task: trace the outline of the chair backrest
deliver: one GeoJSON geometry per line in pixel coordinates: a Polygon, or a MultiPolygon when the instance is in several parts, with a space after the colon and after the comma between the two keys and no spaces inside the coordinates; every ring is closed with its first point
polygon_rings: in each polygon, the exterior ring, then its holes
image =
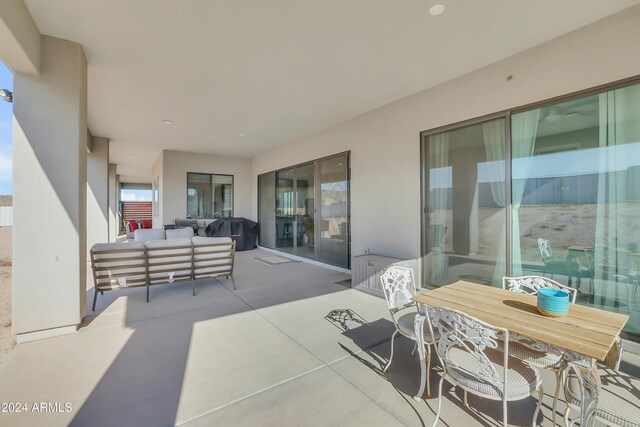
{"type": "Polygon", "coordinates": [[[440,334],[440,339],[436,347],[437,354],[445,370],[454,370],[473,377],[480,378],[496,385],[505,391],[508,366],[508,348],[509,334],[508,330],[496,327],[481,321],[457,310],[444,307],[436,307],[426,306],[427,320],[432,335],[436,328],[440,334]],[[503,351],[503,360],[504,372],[499,372],[486,354],[486,349],[494,349],[503,351]]]}
{"type": "Polygon", "coordinates": [[[144,243],[130,242],[122,243],[101,243],[93,245],[90,252],[91,261],[95,287],[99,290],[105,290],[124,287],[135,286],[140,286],[146,284],[147,278],[147,272],[145,250],[144,243]]]}
{"type": "Polygon", "coordinates": [[[569,293],[571,303],[575,303],[577,295],[577,289],[563,285],[554,280],[540,276],[522,276],[518,277],[503,277],[503,289],[519,293],[522,293],[530,295],[537,295],[539,288],[551,288],[565,291],[569,293]]]}
{"type": "Polygon", "coordinates": [[[412,305],[416,304],[410,299],[416,295],[416,286],[412,269],[398,266],[392,265],[380,276],[382,287],[388,307],[392,314],[400,309],[412,305]]]}
{"type": "Polygon", "coordinates": [[[224,276],[233,274],[235,251],[235,242],[229,237],[202,237],[196,236],[191,239],[193,245],[194,257],[194,278],[213,276],[224,276]]]}
{"type": "Polygon", "coordinates": [[[140,242],[144,243],[153,240],[163,240],[166,238],[164,229],[138,229],[134,231],[134,242],[140,242]]]}
{"type": "Polygon", "coordinates": [[[552,251],[550,244],[550,242],[546,239],[542,238],[538,238],[537,242],[540,253],[543,260],[545,262],[548,260],[552,259],[553,256],[552,251]]]}
{"type": "Polygon", "coordinates": [[[160,240],[149,241],[145,243],[147,253],[148,275],[150,284],[172,282],[178,280],[191,279],[193,276],[192,272],[193,266],[193,251],[191,239],[186,239],[160,240]]]}

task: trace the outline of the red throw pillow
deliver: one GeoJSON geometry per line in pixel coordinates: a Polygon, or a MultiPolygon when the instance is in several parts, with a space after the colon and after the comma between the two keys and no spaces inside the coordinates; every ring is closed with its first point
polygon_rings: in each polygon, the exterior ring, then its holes
{"type": "Polygon", "coordinates": [[[146,229],[151,229],[152,227],[152,220],[140,220],[141,228],[146,229]]]}
{"type": "Polygon", "coordinates": [[[129,221],[128,226],[129,224],[129,230],[132,232],[138,229],[139,228],[137,223],[134,221],[129,221]]]}

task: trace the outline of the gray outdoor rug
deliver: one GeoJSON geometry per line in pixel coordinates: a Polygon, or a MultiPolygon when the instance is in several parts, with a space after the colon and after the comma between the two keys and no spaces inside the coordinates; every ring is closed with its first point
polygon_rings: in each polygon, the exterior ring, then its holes
{"type": "Polygon", "coordinates": [[[299,261],[279,256],[274,255],[272,256],[252,257],[256,260],[265,263],[269,265],[279,265],[291,263],[296,263],[301,261],[299,261]]]}

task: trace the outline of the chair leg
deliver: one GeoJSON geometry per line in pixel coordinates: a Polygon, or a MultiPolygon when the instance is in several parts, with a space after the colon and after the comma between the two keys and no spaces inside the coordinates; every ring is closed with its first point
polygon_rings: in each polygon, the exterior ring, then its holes
{"type": "Polygon", "coordinates": [[[438,394],[439,394],[438,399],[438,407],[436,415],[436,417],[433,424],[432,423],[432,427],[435,427],[439,419],[441,409],[442,393],[442,387],[444,379],[444,374],[443,374],[440,379],[439,383],[438,394]]]}
{"type": "Polygon", "coordinates": [[[411,357],[414,357],[415,356],[418,344],[417,341],[416,341],[413,348],[412,352],[410,354],[411,357]]]}
{"type": "Polygon", "coordinates": [[[431,345],[427,345],[426,360],[426,378],[427,392],[426,397],[429,398],[431,397],[430,382],[430,374],[431,352],[431,345]]]}
{"type": "MultiPolygon", "coordinates": [[[[544,396],[544,393],[542,384],[541,383],[538,389],[537,388],[538,394],[538,401],[536,407],[536,409],[534,413],[532,423],[532,427],[536,427],[536,421],[541,408],[542,401],[544,396]]],[[[555,427],[555,403],[553,408],[554,414],[553,413],[554,420],[553,422],[555,427]]],[[[506,418],[506,411],[505,413],[505,420],[506,418]]]]}
{"type": "Polygon", "coordinates": [[[390,356],[387,364],[384,368],[382,373],[386,373],[391,364],[393,356],[394,348],[394,340],[398,331],[398,329],[396,329],[393,334],[391,340],[391,347],[390,356]]]}
{"type": "Polygon", "coordinates": [[[233,290],[236,290],[236,287],[235,282],[233,276],[228,276],[230,279],[232,283],[233,290]]]}
{"type": "Polygon", "coordinates": [[[149,285],[147,282],[146,291],[146,297],[147,303],[149,303],[150,295],[149,289],[149,285]]]}
{"type": "Polygon", "coordinates": [[[95,311],[97,295],[98,292],[95,288],[94,291],[93,304],[92,311],[95,311]]]}
{"type": "Polygon", "coordinates": [[[563,370],[561,369],[557,369],[556,371],[555,369],[556,383],[556,388],[554,396],[552,411],[552,416],[553,426],[557,425],[556,422],[557,403],[558,401],[560,390],[562,382],[562,374],[563,370]]]}
{"type": "Polygon", "coordinates": [[[192,283],[192,293],[194,297],[196,294],[195,284],[195,280],[192,279],[191,281],[192,283]]]}
{"type": "Polygon", "coordinates": [[[470,405],[468,403],[468,394],[467,390],[464,390],[463,399],[463,403],[466,408],[470,408],[470,405]]]}
{"type": "Polygon", "coordinates": [[[503,408],[503,425],[504,427],[508,427],[507,413],[508,413],[507,401],[506,396],[503,396],[502,404],[503,408]]]}
{"type": "Polygon", "coordinates": [[[568,404],[567,406],[564,413],[564,419],[565,427],[570,427],[571,425],[570,418],[569,420],[570,408],[568,404]]]}

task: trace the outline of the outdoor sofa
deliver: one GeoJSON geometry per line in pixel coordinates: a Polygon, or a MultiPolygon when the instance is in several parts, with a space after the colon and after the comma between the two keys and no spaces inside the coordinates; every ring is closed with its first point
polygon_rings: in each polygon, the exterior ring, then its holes
{"type": "MultiPolygon", "coordinates": [[[[102,294],[106,291],[124,288],[147,286],[147,302],[149,302],[150,285],[170,283],[181,280],[192,280],[192,295],[196,296],[195,280],[207,277],[225,277],[230,279],[234,288],[233,272],[235,253],[235,243],[229,237],[185,237],[116,243],[105,243],[95,244],[91,249],[90,254],[94,283],[94,294],[92,310],[95,311],[98,291],[102,294]]],[[[153,229],[140,231],[154,232],[157,230],[153,229]]],[[[181,230],[166,230],[176,232],[181,230]]]]}

